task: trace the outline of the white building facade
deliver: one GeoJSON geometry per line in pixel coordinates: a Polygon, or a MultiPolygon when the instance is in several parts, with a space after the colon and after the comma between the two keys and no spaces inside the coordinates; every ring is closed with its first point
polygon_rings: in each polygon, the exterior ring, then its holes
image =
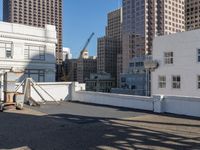
{"type": "Polygon", "coordinates": [[[65,61],[67,59],[72,59],[71,49],[69,48],[63,47],[63,61],[65,61]]]}
{"type": "Polygon", "coordinates": [[[10,69],[14,69],[23,70],[24,74],[21,80],[26,77],[32,77],[35,81],[42,82],[46,82],[55,81],[55,73],[56,69],[55,65],[56,63],[55,52],[56,42],[57,44],[56,31],[55,26],[50,25],[46,25],[45,28],[39,28],[28,26],[10,23],[0,22],[0,71],[3,72],[9,71],[10,69]]]}
{"type": "Polygon", "coordinates": [[[200,29],[191,31],[169,35],[164,36],[156,37],[153,44],[153,60],[157,60],[159,67],[152,72],[152,95],[161,94],[167,96],[183,96],[196,97],[200,97],[200,41],[200,29]]]}

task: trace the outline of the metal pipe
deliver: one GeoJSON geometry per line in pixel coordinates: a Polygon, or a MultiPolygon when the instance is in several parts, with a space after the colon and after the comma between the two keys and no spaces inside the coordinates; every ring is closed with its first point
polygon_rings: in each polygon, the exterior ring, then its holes
{"type": "Polygon", "coordinates": [[[0,84],[1,89],[0,87],[1,91],[0,89],[1,95],[1,99],[0,100],[3,101],[4,101],[4,91],[3,93],[4,89],[4,75],[2,74],[0,74],[1,78],[1,86],[0,84]]]}
{"type": "Polygon", "coordinates": [[[29,80],[32,85],[32,86],[36,92],[41,98],[43,101],[44,102],[46,102],[45,98],[41,95],[39,91],[36,89],[35,84],[30,78],[29,80]]]}
{"type": "Polygon", "coordinates": [[[59,104],[59,102],[49,93],[43,88],[38,84],[37,85],[37,81],[36,83],[32,78],[28,79],[34,84],[37,86],[42,90],[49,96],[53,99],[51,100],[53,100],[57,103],[59,104]]]}

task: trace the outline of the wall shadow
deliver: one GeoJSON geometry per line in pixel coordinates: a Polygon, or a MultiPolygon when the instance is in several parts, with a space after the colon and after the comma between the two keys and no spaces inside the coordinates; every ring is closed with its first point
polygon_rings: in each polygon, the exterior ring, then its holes
{"type": "MultiPolygon", "coordinates": [[[[56,59],[54,55],[50,53],[46,52],[45,51],[44,55],[35,55],[28,59],[26,60],[31,61],[23,68],[25,69],[25,73],[19,78],[18,82],[22,82],[25,78],[29,77],[33,78],[36,82],[51,82],[51,80],[54,81],[56,80],[56,71],[55,73],[56,67],[56,59]],[[53,80],[49,77],[48,77],[50,73],[51,75],[53,70],[54,72],[54,76],[53,80]],[[54,61],[54,65],[53,63],[54,61]],[[49,67],[50,66],[52,67],[49,67]]],[[[14,65],[13,67],[15,67],[14,65]]]]}

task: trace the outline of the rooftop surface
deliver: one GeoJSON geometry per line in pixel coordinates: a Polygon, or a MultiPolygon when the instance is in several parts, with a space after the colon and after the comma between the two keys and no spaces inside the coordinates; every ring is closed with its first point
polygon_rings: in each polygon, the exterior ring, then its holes
{"type": "Polygon", "coordinates": [[[65,102],[59,105],[53,104],[47,104],[37,108],[26,107],[23,111],[11,110],[3,112],[5,113],[0,113],[0,149],[12,149],[17,148],[21,149],[42,150],[131,150],[135,149],[146,150],[156,149],[160,150],[168,149],[172,150],[183,149],[200,149],[200,119],[181,116],[167,115],[160,115],[142,111],[112,107],[103,106],[78,103],[73,103],[65,102]]]}

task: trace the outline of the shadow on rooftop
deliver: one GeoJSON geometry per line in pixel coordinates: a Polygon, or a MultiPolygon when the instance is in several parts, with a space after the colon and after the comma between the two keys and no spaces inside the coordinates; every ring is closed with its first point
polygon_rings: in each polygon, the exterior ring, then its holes
{"type": "MultiPolygon", "coordinates": [[[[106,149],[106,150],[110,148],[123,150],[128,149],[138,149],[143,150],[168,148],[173,150],[182,149],[198,149],[200,146],[200,136],[199,125],[190,125],[188,128],[188,123],[177,124],[175,123],[167,123],[166,125],[174,126],[177,130],[174,130],[170,128],[166,128],[160,129],[155,126],[158,122],[150,121],[152,122],[145,121],[145,123],[136,120],[132,121],[116,119],[106,119],[102,118],[81,116],[77,115],[59,114],[43,116],[38,116],[22,114],[8,113],[0,113],[0,149],[7,149],[16,148],[24,146],[28,146],[30,149],[37,150],[84,150],[91,150],[95,149],[99,150],[106,149]],[[194,130],[199,130],[194,135],[190,132],[194,130]]],[[[165,125],[165,120],[163,120],[160,126],[165,125]]]]}

